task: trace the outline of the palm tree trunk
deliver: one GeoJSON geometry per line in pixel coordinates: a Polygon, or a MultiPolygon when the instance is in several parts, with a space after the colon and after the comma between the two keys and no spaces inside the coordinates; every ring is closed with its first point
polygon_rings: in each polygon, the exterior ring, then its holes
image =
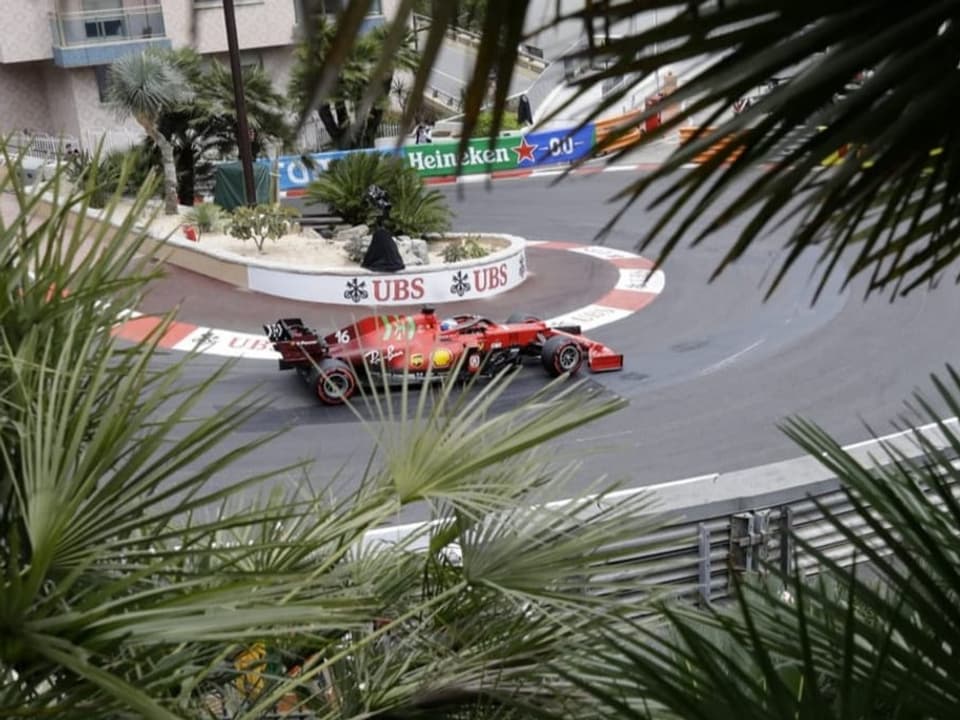
{"type": "Polygon", "coordinates": [[[138,122],[155,142],[161,153],[161,163],[163,171],[164,209],[165,215],[174,215],[178,213],[179,205],[177,193],[177,172],[174,157],[174,149],[172,144],[158,129],[155,122],[146,117],[136,117],[138,122]]]}
{"type": "Polygon", "coordinates": [[[154,139],[160,149],[163,172],[164,200],[164,211],[166,215],[174,215],[178,214],[177,177],[173,145],[158,132],[154,139]]]}

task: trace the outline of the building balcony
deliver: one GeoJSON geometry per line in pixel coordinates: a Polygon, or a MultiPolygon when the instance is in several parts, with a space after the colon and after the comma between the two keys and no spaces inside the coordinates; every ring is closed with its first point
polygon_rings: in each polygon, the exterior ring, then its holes
{"type": "Polygon", "coordinates": [[[143,6],[92,11],[51,13],[50,22],[53,39],[54,63],[61,67],[77,67],[106,65],[125,55],[153,47],[170,48],[172,43],[166,35],[161,5],[143,6]]]}

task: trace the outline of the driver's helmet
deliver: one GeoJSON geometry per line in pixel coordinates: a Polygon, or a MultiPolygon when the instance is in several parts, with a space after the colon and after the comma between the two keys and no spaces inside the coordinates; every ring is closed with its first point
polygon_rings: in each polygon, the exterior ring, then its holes
{"type": "Polygon", "coordinates": [[[445,332],[452,330],[456,327],[457,323],[454,319],[444,319],[440,324],[440,330],[445,332]]]}

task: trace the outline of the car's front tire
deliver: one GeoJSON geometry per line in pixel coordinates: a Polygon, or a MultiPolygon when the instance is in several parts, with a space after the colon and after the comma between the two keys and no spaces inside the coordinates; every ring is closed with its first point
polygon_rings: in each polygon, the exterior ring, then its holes
{"type": "Polygon", "coordinates": [[[556,334],[545,341],[541,353],[541,361],[547,373],[555,378],[566,373],[573,375],[578,371],[583,361],[583,350],[579,344],[571,338],[556,334]]]}

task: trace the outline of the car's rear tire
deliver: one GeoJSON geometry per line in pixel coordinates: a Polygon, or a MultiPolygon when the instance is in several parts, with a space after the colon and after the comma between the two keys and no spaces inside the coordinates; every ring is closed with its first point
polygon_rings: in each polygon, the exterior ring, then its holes
{"type": "Polygon", "coordinates": [[[541,353],[541,361],[548,374],[555,377],[568,373],[572,375],[578,371],[583,361],[583,351],[580,345],[571,338],[556,334],[545,341],[541,353]]]}
{"type": "Polygon", "coordinates": [[[321,402],[327,405],[340,405],[344,403],[355,393],[358,383],[355,371],[347,362],[339,359],[328,358],[321,361],[313,374],[315,378],[314,385],[316,393],[321,402]]]}

